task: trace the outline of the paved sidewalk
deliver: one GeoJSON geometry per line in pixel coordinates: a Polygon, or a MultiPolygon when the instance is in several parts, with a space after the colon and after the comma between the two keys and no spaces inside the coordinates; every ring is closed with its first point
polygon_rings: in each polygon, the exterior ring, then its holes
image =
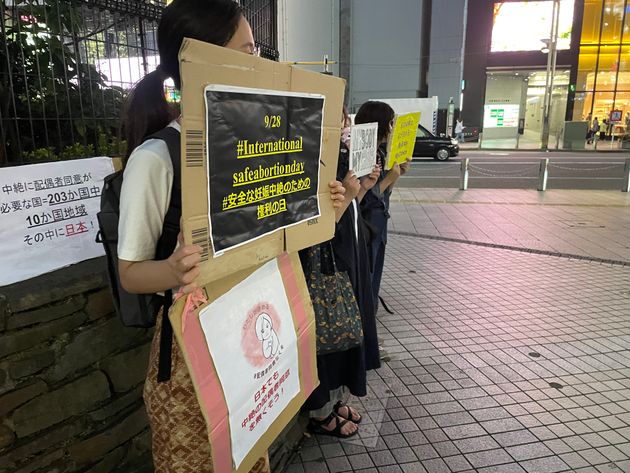
{"type": "Polygon", "coordinates": [[[397,188],[392,196],[391,227],[393,231],[506,246],[616,261],[630,262],[630,194],[616,191],[568,190],[551,190],[540,192],[534,190],[482,189],[471,189],[464,191],[453,189],[421,189],[397,188]]]}
{"type": "MultiPolygon", "coordinates": [[[[358,437],[342,441],[325,436],[307,437],[288,472],[331,473],[346,471],[391,473],[440,472],[630,472],[630,267],[393,234],[389,243],[382,294],[395,314],[379,311],[379,333],[392,360],[369,376],[370,396],[352,402],[363,410],[364,418],[358,437]]],[[[517,238],[519,227],[536,228],[533,222],[517,226],[512,233],[517,238]]],[[[512,205],[509,210],[519,209],[536,210],[535,206],[512,205]]],[[[612,214],[605,218],[608,225],[615,222],[612,214]]],[[[617,207],[617,216],[628,212],[617,207]]]]}

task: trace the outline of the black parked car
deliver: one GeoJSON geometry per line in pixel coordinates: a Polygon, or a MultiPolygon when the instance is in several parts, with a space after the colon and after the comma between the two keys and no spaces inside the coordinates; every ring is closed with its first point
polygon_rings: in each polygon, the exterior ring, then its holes
{"type": "Polygon", "coordinates": [[[432,157],[437,160],[444,161],[459,154],[459,146],[457,141],[449,137],[439,137],[434,135],[421,125],[419,125],[417,131],[415,144],[413,154],[414,157],[432,157]]]}

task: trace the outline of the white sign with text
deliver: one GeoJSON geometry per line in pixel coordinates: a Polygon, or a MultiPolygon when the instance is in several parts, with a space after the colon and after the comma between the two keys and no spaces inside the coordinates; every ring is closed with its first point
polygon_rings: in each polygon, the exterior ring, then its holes
{"type": "Polygon", "coordinates": [[[351,127],[350,146],[350,170],[354,171],[357,177],[361,177],[371,173],[376,163],[378,123],[368,123],[366,124],[355,125],[351,127]]]}
{"type": "Polygon", "coordinates": [[[0,286],[22,281],[81,261],[104,255],[103,245],[95,242],[98,226],[96,215],[100,208],[100,198],[104,178],[114,171],[112,159],[103,157],[11,167],[0,169],[0,268],[0,286]]]}

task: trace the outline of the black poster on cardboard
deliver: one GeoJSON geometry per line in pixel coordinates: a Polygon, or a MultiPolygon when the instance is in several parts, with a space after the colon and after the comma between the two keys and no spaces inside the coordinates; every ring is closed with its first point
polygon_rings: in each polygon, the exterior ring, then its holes
{"type": "Polygon", "coordinates": [[[216,254],[288,226],[319,216],[318,188],[324,97],[311,94],[301,94],[215,85],[206,87],[208,181],[209,213],[213,249],[216,254]]]}

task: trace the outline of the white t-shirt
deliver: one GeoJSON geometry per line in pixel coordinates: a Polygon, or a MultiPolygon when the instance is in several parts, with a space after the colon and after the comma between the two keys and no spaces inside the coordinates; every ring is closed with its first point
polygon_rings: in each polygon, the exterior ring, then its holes
{"type": "MultiPolygon", "coordinates": [[[[144,142],[135,149],[130,156],[125,167],[121,195],[118,237],[118,258],[127,261],[144,261],[154,259],[157,243],[161,235],[165,217],[170,202],[173,180],[173,168],[166,143],[159,139],[151,139],[144,142]]],[[[168,125],[180,131],[180,125],[176,120],[168,125]]]]}

